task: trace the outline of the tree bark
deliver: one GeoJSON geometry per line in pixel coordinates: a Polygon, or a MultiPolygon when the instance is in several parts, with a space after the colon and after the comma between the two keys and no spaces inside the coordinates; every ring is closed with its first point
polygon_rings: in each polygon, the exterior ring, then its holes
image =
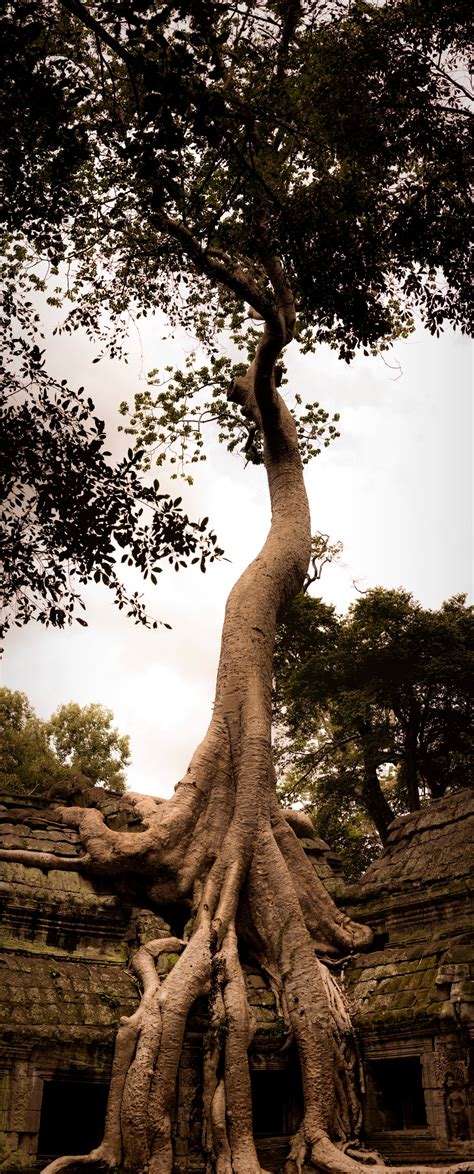
{"type": "Polygon", "coordinates": [[[419,706],[412,696],[408,704],[408,713],[404,714],[400,708],[394,708],[394,712],[400,723],[402,730],[403,745],[400,765],[404,784],[407,792],[408,807],[411,813],[420,809],[420,801],[418,781],[418,738],[420,722],[419,706]]]}
{"type": "Polygon", "coordinates": [[[367,724],[363,723],[360,729],[363,763],[363,771],[361,797],[367,811],[375,826],[383,844],[387,841],[388,829],[394,818],[394,814],[381,788],[373,760],[373,756],[367,744],[371,737],[371,731],[367,729],[367,724]]]}

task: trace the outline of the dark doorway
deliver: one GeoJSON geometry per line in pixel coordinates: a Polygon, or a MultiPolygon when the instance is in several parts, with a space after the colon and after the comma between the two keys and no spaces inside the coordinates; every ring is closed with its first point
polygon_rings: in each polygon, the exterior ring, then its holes
{"type": "Polygon", "coordinates": [[[284,1135],[288,1132],[286,1119],[287,1115],[286,1111],[287,1075],[286,1071],[275,1071],[255,1070],[251,1072],[252,1094],[253,1130],[255,1137],[284,1135]]]}
{"type": "Polygon", "coordinates": [[[102,1139],[109,1086],[98,1083],[70,1080],[48,1080],[44,1082],[37,1155],[41,1157],[57,1156],[68,1154],[84,1154],[99,1145],[102,1139]]]}
{"type": "Polygon", "coordinates": [[[291,1064],[284,1069],[268,1068],[255,1068],[251,1070],[253,1130],[254,1138],[267,1137],[289,1136],[297,1130],[302,1118],[302,1093],[300,1072],[295,1065],[291,1064]]]}
{"type": "Polygon", "coordinates": [[[421,1062],[419,1057],[405,1058],[376,1061],[370,1062],[370,1073],[372,1080],[374,1096],[374,1124],[377,1130],[406,1130],[427,1127],[427,1121],[422,1078],[421,1062]]]}

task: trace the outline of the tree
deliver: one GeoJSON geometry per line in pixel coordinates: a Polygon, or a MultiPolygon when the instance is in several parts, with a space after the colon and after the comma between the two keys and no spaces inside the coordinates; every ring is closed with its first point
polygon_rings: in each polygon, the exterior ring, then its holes
{"type": "Polygon", "coordinates": [[[59,797],[98,785],[119,794],[125,790],[125,771],[130,761],[129,737],[120,734],[113,724],[113,712],[96,702],[84,707],[72,702],[59,707],[48,722],[37,717],[25,694],[2,688],[0,692],[0,732],[1,736],[0,791],[59,797]]]}
{"type": "Polygon", "coordinates": [[[345,625],[332,606],[303,593],[292,601],[282,618],[277,634],[274,667],[274,719],[277,731],[277,760],[280,779],[278,790],[283,804],[302,802],[314,820],[318,831],[338,853],[348,880],[356,880],[380,848],[394,814],[379,780],[378,768],[392,760],[390,727],[385,710],[376,710],[366,691],[367,678],[355,675],[352,650],[344,645],[345,625]]]}
{"type": "Polygon", "coordinates": [[[400,794],[407,810],[417,810],[425,793],[436,799],[454,788],[472,784],[472,762],[471,739],[473,698],[472,679],[474,640],[473,609],[466,606],[465,596],[458,596],[445,602],[439,611],[424,609],[405,591],[384,591],[377,589],[358,599],[351,612],[348,633],[353,642],[355,671],[366,675],[374,704],[388,713],[393,742],[393,761],[398,767],[400,794]]]}
{"type": "MultiPolygon", "coordinates": [[[[294,420],[279,392],[282,353],[297,335],[304,348],[329,340],[347,360],[359,344],[368,351],[409,328],[409,298],[434,331],[444,318],[467,327],[465,98],[450,69],[466,45],[465,5],[440,3],[328,4],[271,1],[231,5],[189,0],[157,8],[151,3],[26,0],[8,11],[8,61],[13,61],[12,122],[5,139],[9,230],[22,233],[30,254],[47,256],[54,270],[70,264],[68,295],[73,304],[66,326],[80,324],[101,339],[104,308],[115,320],[109,345],[117,354],[122,316],[132,306],[138,315],[159,307],[191,328],[215,361],[221,326],[241,342],[249,363],[233,369],[224,428],[241,430],[243,415],[253,456],[263,455],[273,509],[267,543],[232,590],[227,605],[211,724],[172,800],[163,805],[136,798],[143,829],[132,834],[107,828],[98,810],[64,809],[61,818],[80,830],[84,870],[128,876],[132,888],[139,860],[140,901],[181,903],[190,915],[184,938],[150,943],[134,957],[144,994],[138,1012],[119,1027],[103,1143],[89,1157],[58,1159],[51,1172],[83,1165],[170,1174],[173,1164],[170,1116],[187,1015],[197,996],[209,991],[210,1024],[204,1081],[204,1145],[209,1168],[239,1174],[260,1172],[253,1140],[247,1052],[251,1031],[239,954],[254,954],[279,988],[300,1056],[305,1101],[303,1121],[292,1143],[288,1169],[299,1171],[310,1162],[321,1171],[357,1172],[359,1163],[341,1150],[353,1133],[353,1094],[344,1095],[343,1060],[349,1025],[335,993],[336,1021],[329,1016],[327,990],[332,981],[315,953],[335,956],[370,942],[370,931],[344,917],[315,878],[299,841],[277,805],[271,747],[272,652],[278,614],[303,583],[310,555],[310,525],[294,420]],[[161,986],[153,962],[166,947],[180,956],[161,986]],[[245,333],[248,305],[254,322],[245,333]]],[[[187,432],[179,410],[182,374],[163,426],[163,444],[187,432]]],[[[9,291],[17,306],[26,285],[10,251],[15,280],[9,291]]],[[[225,405],[218,392],[218,422],[225,405]]]]}
{"type": "MultiPolygon", "coordinates": [[[[473,612],[462,595],[446,602],[439,611],[424,610],[407,591],[376,588],[359,597],[341,620],[320,600],[304,595],[291,602],[277,636],[275,715],[286,735],[280,757],[289,770],[286,793],[317,809],[318,829],[331,840],[336,825],[335,810],[339,805],[352,825],[358,807],[370,818],[383,843],[391,821],[398,812],[416,810],[425,795],[436,798],[455,788],[472,784],[472,702],[473,612]]],[[[349,870],[354,875],[355,863],[349,850],[349,870]]]]}
{"type": "Polygon", "coordinates": [[[48,730],[57,756],[60,762],[69,766],[72,772],[86,775],[93,784],[99,784],[114,791],[123,791],[125,782],[125,770],[130,762],[129,736],[120,735],[117,729],[112,726],[113,718],[112,711],[95,702],[81,708],[77,703],[72,702],[59,708],[48,723],[48,730]]]}
{"type": "Polygon", "coordinates": [[[362,799],[361,786],[360,754],[357,741],[342,737],[338,738],[332,726],[328,712],[321,716],[318,728],[314,727],[312,735],[285,734],[284,722],[275,728],[274,751],[277,774],[277,795],[283,806],[291,809],[295,803],[308,815],[318,835],[328,842],[337,855],[346,881],[356,882],[381,849],[382,841],[362,799]]]}
{"type": "Polygon", "coordinates": [[[44,794],[52,784],[56,782],[60,773],[60,765],[49,744],[47,726],[37,718],[25,694],[2,687],[0,691],[0,790],[7,793],[44,794]]]}

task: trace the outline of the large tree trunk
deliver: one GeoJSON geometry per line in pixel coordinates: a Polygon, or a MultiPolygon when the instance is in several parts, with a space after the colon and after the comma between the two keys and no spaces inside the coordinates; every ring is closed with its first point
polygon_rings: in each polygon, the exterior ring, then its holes
{"type": "Polygon", "coordinates": [[[402,730],[402,754],[400,764],[401,780],[406,789],[409,812],[420,810],[420,800],[418,780],[418,740],[420,724],[420,717],[419,706],[413,697],[409,701],[407,714],[399,707],[394,707],[395,714],[400,723],[402,730]]]}
{"type": "Polygon", "coordinates": [[[381,788],[377,774],[376,765],[371,747],[371,742],[373,735],[369,721],[362,721],[359,726],[363,760],[363,772],[361,792],[361,797],[369,816],[374,823],[383,844],[387,842],[388,829],[394,818],[394,814],[381,788]]]}
{"type": "Polygon", "coordinates": [[[129,890],[146,888],[151,907],[180,901],[191,914],[183,939],[158,939],[141,946],[132,961],[143,991],[136,1014],[121,1022],[116,1042],[104,1138],[98,1150],[84,1157],[64,1157],[47,1166],[48,1174],[90,1166],[98,1171],[118,1169],[140,1174],[173,1174],[171,1112],[188,1012],[199,995],[208,994],[210,1022],[204,1069],[204,1142],[209,1170],[221,1174],[262,1174],[253,1139],[248,1052],[252,1029],[237,945],[239,934],[272,980],[297,1045],[304,1092],[304,1118],[291,1146],[287,1174],[309,1169],[336,1174],[356,1174],[361,1164],[346,1151],[357,1115],[356,1094],[346,1057],[352,1029],[341,995],[316,953],[337,956],[370,943],[371,931],[352,922],[339,911],[310,866],[301,845],[277,805],[271,750],[271,677],[273,645],[278,612],[291,595],[301,589],[310,553],[310,522],[294,423],[275,386],[275,361],[293,333],[293,306],[286,290],[285,308],[265,327],[251,368],[229,393],[262,430],[272,509],[271,528],[263,549],[237,582],[227,602],[213,714],[210,726],[173,798],[165,803],[134,796],[143,830],[137,833],[112,831],[97,810],[62,809],[63,820],[79,828],[84,849],[83,869],[96,874],[114,874],[129,890]],[[163,950],[180,956],[170,973],[160,980],[156,963],[163,950]]]}

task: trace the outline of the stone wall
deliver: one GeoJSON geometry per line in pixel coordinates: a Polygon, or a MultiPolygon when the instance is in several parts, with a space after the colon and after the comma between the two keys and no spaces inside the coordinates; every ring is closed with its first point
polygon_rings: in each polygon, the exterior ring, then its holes
{"type": "MultiPolygon", "coordinates": [[[[390,1161],[439,1161],[472,1156],[472,1111],[468,1099],[468,1047],[473,1035],[470,928],[470,837],[474,821],[472,797],[462,795],[431,805],[428,811],[394,821],[385,853],[369,869],[360,885],[344,888],[327,845],[317,839],[302,840],[315,871],[352,916],[372,925],[375,935],[374,949],[349,961],[341,975],[353,1010],[366,1070],[365,1121],[367,1140],[390,1161]]],[[[125,892],[114,891],[113,882],[85,879],[73,866],[80,849],[76,832],[63,828],[48,805],[7,799],[0,808],[0,841],[5,848],[43,850],[71,860],[71,870],[34,868],[15,862],[0,862],[0,903],[3,927],[0,948],[0,1171],[9,1174],[18,1169],[34,1174],[44,1165],[37,1151],[54,1143],[54,1118],[62,1128],[69,1106],[80,1100],[90,1132],[100,1130],[118,1020],[138,1006],[138,986],[127,966],[130,948],[145,940],[169,933],[169,925],[152,911],[132,904],[125,892]]],[[[285,1161],[289,1136],[298,1126],[302,1103],[299,1070],[287,1028],[268,983],[254,966],[244,966],[248,995],[257,1026],[251,1054],[256,1142],[263,1166],[277,1172],[285,1161]]],[[[201,1090],[202,1050],[207,1024],[206,1002],[199,1002],[191,1014],[177,1082],[175,1120],[176,1174],[204,1174],[201,1141],[201,1090]]],[[[131,825],[127,800],[103,795],[99,799],[111,825],[131,825]]],[[[162,956],[161,966],[172,965],[173,959],[162,956]]]]}
{"type": "MultiPolygon", "coordinates": [[[[345,970],[345,981],[351,1002],[354,1022],[362,1045],[367,1077],[365,1125],[368,1138],[387,1159],[434,1161],[474,1157],[474,1118],[469,1096],[469,1062],[474,1032],[474,954],[472,942],[472,845],[474,841],[474,798],[469,791],[433,803],[425,810],[393,821],[385,851],[368,869],[361,883],[346,888],[344,903],[351,915],[370,924],[375,932],[375,949],[352,960],[345,970]],[[403,1062],[411,1058],[413,1066],[405,1071],[415,1083],[417,1065],[425,1116],[424,1125],[395,1128],[392,1120],[383,1119],[377,1082],[388,1081],[391,1064],[394,1086],[403,1062]]],[[[397,1099],[396,1087],[392,1087],[393,1102],[397,1099]]]]}

